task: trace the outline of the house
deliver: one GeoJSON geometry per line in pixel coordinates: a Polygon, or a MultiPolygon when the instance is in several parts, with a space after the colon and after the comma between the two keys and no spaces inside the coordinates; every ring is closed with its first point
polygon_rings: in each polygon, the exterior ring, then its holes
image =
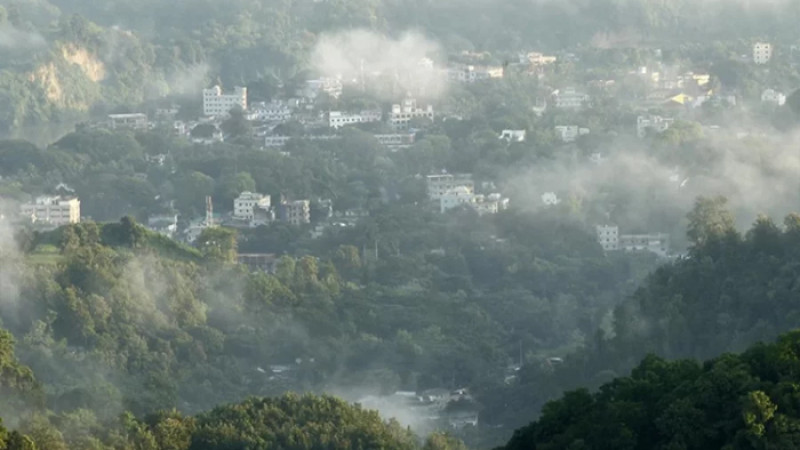
{"type": "Polygon", "coordinates": [[[597,241],[605,251],[619,250],[619,230],[618,226],[608,225],[596,225],[596,231],[597,241]]]}
{"type": "Polygon", "coordinates": [[[298,94],[304,98],[312,100],[316,99],[320,93],[324,93],[333,98],[339,98],[341,95],[343,86],[341,80],[336,78],[324,77],[313,80],[307,80],[305,86],[298,94]]]}
{"type": "Polygon", "coordinates": [[[504,139],[508,142],[524,142],[526,135],[526,130],[502,130],[501,134],[499,138],[504,139]]]}
{"type": "Polygon", "coordinates": [[[619,236],[619,249],[627,252],[648,251],[662,257],[667,257],[669,253],[669,235],[662,233],[650,233],[648,234],[625,234],[619,236]]]}
{"type": "Polygon", "coordinates": [[[264,140],[265,139],[264,143],[265,147],[282,147],[293,137],[289,136],[265,136],[264,140]]]}
{"type": "Polygon", "coordinates": [[[378,122],[382,120],[382,112],[379,110],[364,110],[357,114],[349,114],[338,111],[330,111],[328,115],[329,121],[329,127],[336,129],[346,125],[358,123],[378,122]]]}
{"type": "Polygon", "coordinates": [[[80,223],[80,202],[77,197],[47,196],[39,196],[31,202],[25,203],[20,206],[20,213],[21,219],[25,222],[30,223],[38,227],[51,228],[55,228],[66,225],[80,223]]]}
{"type": "Polygon", "coordinates": [[[259,272],[274,273],[278,262],[280,258],[277,255],[269,253],[239,253],[237,256],[237,260],[238,264],[246,266],[251,272],[259,272]]]}
{"type": "Polygon", "coordinates": [[[389,122],[392,127],[398,130],[405,130],[409,128],[409,122],[413,119],[420,118],[424,118],[434,121],[434,112],[432,104],[425,107],[418,107],[417,103],[415,99],[406,99],[400,104],[393,104],[389,118],[389,122]]]}
{"type": "Polygon", "coordinates": [[[280,101],[273,101],[268,103],[264,102],[252,105],[251,111],[248,116],[248,120],[254,120],[276,122],[284,122],[290,120],[293,114],[292,108],[287,103],[280,101]]]}
{"type": "Polygon", "coordinates": [[[470,193],[474,193],[474,184],[471,174],[436,174],[427,176],[427,191],[429,199],[437,202],[448,192],[460,186],[466,187],[470,193]]]}
{"type": "Polygon", "coordinates": [[[108,115],[109,127],[114,130],[119,129],[146,130],[149,126],[148,117],[146,114],[140,113],[132,113],[130,114],[112,114],[108,115]]]}
{"type": "Polygon", "coordinates": [[[758,42],[753,45],[753,60],[755,64],[762,65],[767,64],[771,59],[773,51],[773,46],[769,43],[762,42],[758,42]]]}
{"type": "Polygon", "coordinates": [[[310,223],[310,200],[295,200],[297,201],[282,200],[278,208],[278,216],[279,220],[298,226],[310,223]]]}
{"type": "Polygon", "coordinates": [[[158,215],[148,217],[147,228],[153,231],[171,238],[173,238],[177,230],[178,219],[178,215],[158,215]]]}
{"type": "Polygon", "coordinates": [[[251,222],[255,219],[256,211],[259,209],[268,211],[271,206],[271,201],[270,196],[254,192],[244,191],[234,200],[234,204],[233,219],[251,222]]]}
{"type": "Polygon", "coordinates": [[[470,83],[482,80],[501,78],[504,76],[504,69],[500,66],[485,66],[463,65],[456,65],[447,70],[448,79],[453,82],[470,83]]]}
{"type": "Polygon", "coordinates": [[[590,97],[588,94],[578,91],[575,88],[569,87],[562,90],[555,90],[552,94],[552,99],[553,97],[555,107],[563,109],[578,109],[582,108],[590,101],[590,97]]]}
{"type": "Polygon", "coordinates": [[[761,98],[761,102],[764,103],[776,106],[783,106],[786,102],[786,97],[783,93],[776,91],[772,89],[767,89],[762,92],[761,98]]]}
{"type": "Polygon", "coordinates": [[[466,186],[458,186],[444,193],[440,198],[440,212],[444,213],[449,210],[460,206],[471,205],[475,200],[475,196],[471,190],[466,186]]]}
{"type": "Polygon", "coordinates": [[[496,214],[501,211],[508,209],[510,201],[508,198],[504,198],[500,193],[493,193],[486,195],[475,195],[471,206],[474,208],[479,215],[492,214],[496,214]]]}
{"type": "Polygon", "coordinates": [[[647,135],[648,129],[660,134],[664,132],[671,126],[674,121],[674,118],[667,118],[656,115],[649,115],[645,116],[637,116],[637,135],[639,138],[643,138],[647,135]]]}
{"type": "Polygon", "coordinates": [[[670,242],[669,235],[662,233],[632,234],[620,234],[618,226],[608,225],[598,225],[596,228],[596,235],[597,241],[605,251],[615,251],[620,250],[628,252],[635,252],[648,251],[662,257],[668,256],[670,242]]]}
{"type": "Polygon", "coordinates": [[[415,133],[401,133],[399,134],[375,134],[374,136],[379,143],[384,146],[393,151],[411,147],[415,141],[415,133]]]}
{"type": "Polygon", "coordinates": [[[568,126],[556,126],[555,129],[556,134],[561,138],[562,142],[569,143],[573,142],[579,137],[590,133],[590,130],[587,128],[582,128],[575,125],[568,126]]]}
{"type": "Polygon", "coordinates": [[[553,56],[549,56],[539,52],[531,52],[525,55],[525,60],[535,67],[542,66],[555,63],[557,61],[557,57],[553,56]]]}
{"type": "Polygon", "coordinates": [[[216,85],[211,88],[203,90],[203,114],[207,116],[219,116],[227,114],[235,107],[238,106],[243,110],[247,110],[247,87],[235,87],[233,93],[224,94],[220,86],[216,85]]]}

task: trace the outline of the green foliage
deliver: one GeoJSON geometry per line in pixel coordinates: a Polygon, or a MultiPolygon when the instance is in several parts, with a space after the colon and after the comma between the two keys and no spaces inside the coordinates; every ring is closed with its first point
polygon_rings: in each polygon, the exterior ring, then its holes
{"type": "Polygon", "coordinates": [[[724,355],[700,365],[686,360],[670,362],[650,355],[636,367],[629,377],[618,378],[602,386],[596,394],[590,394],[585,390],[569,392],[560,399],[546,405],[539,420],[516,432],[504,449],[617,448],[643,449],[668,448],[701,449],[706,448],[743,449],[766,448],[791,448],[800,442],[796,426],[800,423],[793,393],[798,385],[798,373],[794,369],[800,337],[800,333],[795,332],[782,336],[775,344],[754,346],[741,355],[724,355]]]}

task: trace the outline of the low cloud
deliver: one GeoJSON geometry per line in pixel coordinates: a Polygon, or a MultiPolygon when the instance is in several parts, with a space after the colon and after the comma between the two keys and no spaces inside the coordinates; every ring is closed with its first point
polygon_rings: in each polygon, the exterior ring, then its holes
{"type": "Polygon", "coordinates": [[[13,50],[30,50],[46,47],[46,41],[42,35],[36,32],[21,30],[8,24],[4,24],[0,26],[0,49],[13,50]]]}
{"type": "Polygon", "coordinates": [[[322,35],[312,52],[311,60],[315,71],[324,77],[340,77],[344,80],[361,81],[362,74],[366,87],[376,88],[387,95],[410,94],[427,98],[439,97],[446,90],[446,79],[439,70],[426,65],[426,58],[435,58],[440,49],[438,44],[418,33],[408,32],[396,39],[365,30],[353,30],[351,31],[322,35]]]}

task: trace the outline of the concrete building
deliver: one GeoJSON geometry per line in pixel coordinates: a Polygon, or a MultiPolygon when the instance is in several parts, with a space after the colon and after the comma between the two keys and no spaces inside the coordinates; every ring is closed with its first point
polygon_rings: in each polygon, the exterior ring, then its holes
{"type": "Polygon", "coordinates": [[[293,201],[283,200],[279,206],[278,211],[278,218],[282,221],[287,222],[293,225],[298,226],[310,223],[310,200],[299,200],[293,201]]]}
{"type": "Polygon", "coordinates": [[[412,119],[419,118],[426,118],[432,121],[434,120],[434,112],[432,104],[425,107],[418,107],[416,100],[412,99],[406,99],[400,104],[396,104],[392,105],[392,109],[388,119],[391,126],[398,130],[404,130],[409,128],[409,123],[412,119]]]}
{"type": "Polygon", "coordinates": [[[761,96],[761,102],[769,104],[776,106],[783,106],[786,102],[786,97],[783,93],[776,91],[772,89],[766,89],[761,96]]]}
{"type": "Polygon", "coordinates": [[[252,192],[244,191],[234,200],[234,210],[233,215],[234,219],[252,222],[255,218],[255,213],[257,209],[269,210],[271,206],[271,201],[270,196],[252,192]]]}
{"type": "Polygon", "coordinates": [[[211,88],[203,90],[203,113],[207,116],[219,116],[227,114],[236,106],[240,106],[243,110],[247,110],[247,87],[235,87],[233,93],[225,94],[220,86],[215,86],[211,88]]]}
{"type": "Polygon", "coordinates": [[[267,121],[274,122],[284,122],[289,120],[292,118],[293,112],[289,104],[281,101],[273,101],[268,103],[264,102],[251,106],[252,111],[248,115],[249,120],[267,121]]]}
{"type": "Polygon", "coordinates": [[[341,96],[343,87],[341,80],[334,78],[324,77],[316,80],[307,80],[304,88],[298,93],[303,97],[312,100],[316,99],[319,94],[324,93],[333,98],[338,98],[341,96]]]}
{"type": "Polygon", "coordinates": [[[619,249],[630,252],[644,251],[648,251],[662,257],[667,257],[669,253],[670,240],[668,235],[663,233],[651,233],[649,234],[628,234],[619,236],[619,249]]]}
{"type": "Polygon", "coordinates": [[[46,196],[40,196],[33,201],[21,205],[20,210],[21,217],[25,222],[29,222],[37,226],[50,227],[56,228],[64,225],[80,223],[80,200],[76,197],[46,196]]]}
{"type": "Polygon", "coordinates": [[[440,198],[440,212],[444,213],[449,210],[460,206],[471,205],[474,201],[475,197],[472,191],[465,186],[458,186],[444,193],[440,198]]]}
{"type": "Polygon", "coordinates": [[[573,142],[580,136],[585,135],[590,133],[590,130],[587,128],[582,128],[575,125],[571,125],[567,126],[556,126],[555,129],[556,133],[564,143],[569,143],[573,142]]]}
{"type": "Polygon", "coordinates": [[[141,113],[133,113],[131,114],[110,114],[108,117],[110,129],[122,129],[145,130],[149,127],[148,115],[141,113]]]}
{"type": "Polygon", "coordinates": [[[471,206],[477,211],[479,215],[492,214],[496,214],[499,212],[508,208],[510,200],[507,198],[502,197],[502,195],[498,193],[494,193],[486,195],[475,195],[471,206]]]}
{"type": "Polygon", "coordinates": [[[151,230],[171,238],[174,238],[177,229],[178,219],[178,215],[159,215],[148,217],[147,228],[151,230]]]}
{"type": "Polygon", "coordinates": [[[429,199],[433,201],[438,201],[448,192],[458,187],[465,187],[470,194],[474,193],[474,184],[471,174],[436,174],[427,176],[427,191],[429,199]]]}
{"type": "Polygon", "coordinates": [[[605,251],[615,251],[620,250],[628,252],[635,252],[648,251],[662,257],[667,257],[669,254],[670,240],[668,235],[663,233],[633,234],[620,234],[618,226],[608,225],[598,225],[596,228],[597,241],[605,251]]]}
{"type": "Polygon", "coordinates": [[[554,101],[554,105],[556,108],[567,109],[579,109],[584,107],[590,100],[590,96],[587,94],[576,90],[575,88],[570,87],[562,90],[557,90],[552,93],[552,97],[554,101]]]}
{"type": "Polygon", "coordinates": [[[549,56],[539,52],[531,52],[525,55],[525,60],[533,66],[535,67],[542,66],[555,63],[557,60],[557,56],[549,56]]]}
{"type": "Polygon", "coordinates": [[[753,60],[755,64],[763,65],[768,63],[771,59],[773,51],[773,47],[770,43],[758,42],[753,45],[753,60]]]}
{"type": "Polygon", "coordinates": [[[482,80],[494,79],[499,78],[503,78],[504,74],[504,69],[500,66],[484,66],[462,65],[456,65],[447,70],[448,80],[455,82],[470,83],[482,80]]]}
{"type": "Polygon", "coordinates": [[[674,118],[667,118],[656,115],[649,115],[645,116],[637,116],[637,136],[640,138],[644,138],[649,130],[660,134],[667,130],[672,124],[674,122],[674,118]]]}
{"type": "Polygon", "coordinates": [[[393,151],[411,147],[415,141],[415,133],[400,133],[398,134],[375,134],[374,136],[379,143],[393,151]]]}
{"type": "Polygon", "coordinates": [[[613,251],[619,249],[619,229],[617,226],[607,225],[598,225],[596,228],[597,241],[605,251],[613,251]]]}
{"type": "Polygon", "coordinates": [[[329,127],[336,129],[346,125],[361,123],[377,122],[382,120],[382,112],[379,110],[365,110],[355,114],[349,114],[339,111],[330,111],[328,115],[329,117],[329,127]]]}
{"type": "Polygon", "coordinates": [[[502,130],[501,134],[499,138],[504,139],[508,142],[524,142],[526,137],[526,130],[502,130]]]}
{"type": "Polygon", "coordinates": [[[289,136],[265,136],[265,141],[264,143],[265,147],[283,147],[293,137],[289,136]]]}

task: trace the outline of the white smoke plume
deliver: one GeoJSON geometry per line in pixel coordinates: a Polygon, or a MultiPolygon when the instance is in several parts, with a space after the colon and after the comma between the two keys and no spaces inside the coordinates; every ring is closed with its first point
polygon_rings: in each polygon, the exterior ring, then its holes
{"type": "Polygon", "coordinates": [[[35,32],[22,30],[15,27],[9,24],[0,25],[0,49],[13,50],[30,50],[46,47],[46,42],[44,38],[41,34],[35,32]]]}
{"type": "Polygon", "coordinates": [[[14,230],[10,223],[12,212],[16,210],[13,204],[0,201],[0,314],[4,317],[16,317],[19,308],[20,284],[23,271],[23,259],[14,235],[14,230]]]}
{"type": "Polygon", "coordinates": [[[172,72],[167,75],[166,80],[169,86],[170,93],[175,95],[184,96],[197,96],[200,91],[205,88],[209,77],[209,66],[205,63],[198,63],[172,72]]]}
{"type": "Polygon", "coordinates": [[[340,77],[346,82],[364,83],[390,96],[410,94],[430,99],[439,97],[446,90],[446,80],[441,71],[430,65],[440,50],[440,46],[417,32],[408,32],[396,39],[365,30],[353,30],[334,34],[322,35],[312,52],[311,59],[315,71],[322,76],[335,78],[340,77]]]}

